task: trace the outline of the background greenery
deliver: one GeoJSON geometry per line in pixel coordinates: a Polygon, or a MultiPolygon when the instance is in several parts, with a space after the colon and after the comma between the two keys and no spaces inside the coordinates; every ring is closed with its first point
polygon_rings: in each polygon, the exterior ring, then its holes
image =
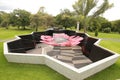
{"type": "Polygon", "coordinates": [[[9,29],[9,26],[13,26],[19,29],[25,29],[30,28],[36,30],[34,31],[38,31],[38,29],[42,27],[43,28],[49,28],[51,27],[66,28],[64,29],[68,28],[75,27],[78,21],[80,24],[80,29],[84,29],[84,32],[88,31],[95,32],[96,32],[97,35],[99,31],[107,33],[114,32],[120,33],[120,20],[110,21],[109,21],[103,17],[99,16],[102,14],[107,10],[113,7],[113,4],[109,3],[109,0],[103,0],[103,3],[98,5],[97,1],[100,1],[98,0],[78,0],[72,5],[71,6],[73,7],[74,11],[70,11],[69,9],[61,9],[59,14],[58,14],[55,16],[53,16],[45,12],[45,7],[40,7],[37,13],[33,14],[25,10],[21,9],[15,9],[11,12],[9,13],[3,12],[5,11],[0,11],[0,27],[5,27],[3,28],[9,29]],[[92,15],[89,15],[90,14],[92,15]]]}

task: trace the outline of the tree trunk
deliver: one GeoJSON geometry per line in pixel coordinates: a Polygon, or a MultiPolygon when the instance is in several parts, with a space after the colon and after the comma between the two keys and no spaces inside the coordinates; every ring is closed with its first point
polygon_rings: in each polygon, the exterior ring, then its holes
{"type": "Polygon", "coordinates": [[[23,28],[24,31],[26,29],[24,25],[23,28]]]}
{"type": "Polygon", "coordinates": [[[87,26],[86,16],[83,22],[84,32],[85,33],[87,33],[87,28],[86,24],[87,26]]]}
{"type": "Polygon", "coordinates": [[[38,31],[37,26],[35,30],[37,32],[38,31]]]}
{"type": "Polygon", "coordinates": [[[35,30],[37,33],[38,29],[38,26],[36,26],[35,30]]]}
{"type": "Polygon", "coordinates": [[[7,22],[5,28],[8,29],[8,24],[7,22]]]}
{"type": "Polygon", "coordinates": [[[87,33],[86,26],[84,26],[84,33],[87,33]]]}
{"type": "Polygon", "coordinates": [[[18,29],[20,29],[20,26],[18,26],[18,29]]]}
{"type": "Polygon", "coordinates": [[[79,32],[79,24],[80,24],[78,20],[77,25],[76,33],[77,32],[79,32]]]}

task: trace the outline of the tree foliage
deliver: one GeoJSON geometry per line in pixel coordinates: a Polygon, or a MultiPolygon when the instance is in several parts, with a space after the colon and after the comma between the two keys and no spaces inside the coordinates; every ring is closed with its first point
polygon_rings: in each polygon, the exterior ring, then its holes
{"type": "Polygon", "coordinates": [[[98,8],[97,5],[98,0],[79,0],[76,2],[75,3],[73,6],[74,9],[76,13],[76,16],[77,14],[79,18],[81,18],[84,29],[84,32],[86,32],[87,28],[89,22],[93,20],[93,19],[97,17],[101,14],[103,14],[106,10],[110,9],[113,5],[114,4],[109,4],[108,0],[104,0],[104,1],[98,8]],[[94,8],[95,10],[90,16],[92,17],[89,17],[90,12],[93,10],[94,8]],[[98,9],[95,9],[96,8],[98,9]]]}
{"type": "Polygon", "coordinates": [[[30,15],[31,15],[28,11],[19,9],[15,9],[10,15],[10,22],[13,26],[17,26],[20,27],[21,26],[24,30],[26,25],[27,27],[30,23],[30,15]]]}
{"type": "Polygon", "coordinates": [[[30,27],[31,25],[34,29],[35,27],[35,31],[38,31],[39,26],[45,27],[48,28],[49,26],[53,26],[54,24],[54,20],[53,16],[52,16],[48,14],[33,14],[32,16],[31,14],[30,21],[30,27]]]}
{"type": "Polygon", "coordinates": [[[73,16],[73,13],[68,10],[69,9],[65,9],[60,11],[62,12],[55,17],[56,19],[56,24],[59,25],[63,26],[65,29],[69,27],[75,26],[76,20],[73,16]]]}
{"type": "Polygon", "coordinates": [[[117,32],[119,32],[120,34],[120,20],[118,20],[110,22],[112,23],[112,31],[117,32]]]}
{"type": "Polygon", "coordinates": [[[30,21],[30,27],[31,25],[34,29],[35,28],[36,33],[38,30],[38,28],[40,24],[40,16],[36,14],[32,15],[31,14],[30,21]]]}
{"type": "Polygon", "coordinates": [[[111,31],[118,32],[120,33],[120,20],[113,21],[109,21],[106,19],[102,17],[100,17],[100,14],[104,13],[107,9],[111,8],[113,4],[109,4],[108,0],[104,0],[104,1],[101,5],[97,6],[97,2],[100,0],[78,0],[73,6],[73,7],[75,11],[71,11],[68,9],[61,9],[61,11],[57,16],[53,16],[45,12],[45,8],[44,7],[40,7],[40,8],[36,14],[32,14],[29,12],[25,10],[19,9],[14,9],[11,13],[7,13],[3,11],[0,11],[0,26],[5,28],[8,29],[9,29],[8,25],[18,27],[18,29],[25,29],[27,25],[28,26],[32,26],[35,30],[36,31],[38,31],[39,27],[46,28],[44,29],[51,27],[64,27],[65,29],[68,28],[75,27],[77,22],[79,21],[80,25],[80,28],[84,28],[84,32],[85,31],[88,29],[90,31],[95,31],[95,35],[97,36],[98,35],[98,31],[111,32],[111,31]]]}
{"type": "Polygon", "coordinates": [[[5,27],[7,30],[8,28],[9,23],[10,19],[9,21],[10,18],[10,15],[8,13],[1,11],[0,12],[0,26],[5,27]]]}
{"type": "Polygon", "coordinates": [[[112,28],[112,26],[111,22],[104,22],[106,23],[102,23],[101,28],[101,29],[108,28],[112,28]]]}

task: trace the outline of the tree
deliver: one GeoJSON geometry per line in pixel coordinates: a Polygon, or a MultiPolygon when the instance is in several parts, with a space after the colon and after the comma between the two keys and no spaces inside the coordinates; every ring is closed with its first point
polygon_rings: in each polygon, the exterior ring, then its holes
{"type": "Polygon", "coordinates": [[[32,15],[31,14],[30,21],[30,25],[35,28],[36,33],[38,30],[38,28],[40,24],[40,16],[36,14],[32,15]]]}
{"type": "Polygon", "coordinates": [[[44,14],[44,16],[42,16],[43,20],[44,20],[44,24],[42,25],[45,25],[48,29],[49,25],[50,27],[53,26],[55,21],[54,22],[54,17],[53,16],[48,14],[44,14]]]}
{"type": "Polygon", "coordinates": [[[108,20],[102,17],[98,16],[98,17],[93,19],[93,20],[89,22],[88,30],[92,31],[96,31],[94,30],[98,29],[98,31],[102,31],[102,25],[105,23],[110,22],[108,20]]]}
{"type": "Polygon", "coordinates": [[[74,5],[73,3],[73,7],[76,13],[76,14],[78,17],[79,18],[83,21],[82,22],[84,29],[85,34],[86,32],[88,23],[94,19],[95,18],[102,14],[107,10],[111,8],[113,5],[114,4],[111,4],[107,1],[109,0],[104,0],[104,1],[98,8],[97,5],[98,0],[78,0],[77,3],[76,1],[74,5]],[[89,17],[90,12],[93,10],[94,8],[95,10],[90,16],[92,17],[89,17]],[[96,8],[98,9],[95,9],[96,8]]]}
{"type": "Polygon", "coordinates": [[[43,6],[41,7],[40,7],[37,13],[38,14],[44,14],[45,13],[44,10],[45,12],[45,7],[43,6]]]}
{"type": "Polygon", "coordinates": [[[92,20],[89,24],[88,30],[93,31],[98,30],[98,32],[101,27],[101,25],[98,19],[93,19],[95,20],[92,20]]]}
{"type": "Polygon", "coordinates": [[[118,20],[110,22],[112,23],[112,31],[117,32],[119,32],[120,34],[120,20],[118,20]]]}
{"type": "Polygon", "coordinates": [[[19,29],[20,25],[24,30],[25,28],[25,26],[29,26],[30,22],[30,15],[31,15],[28,11],[19,9],[15,9],[10,15],[11,16],[10,21],[11,24],[15,26],[18,26],[19,29]]]}
{"type": "Polygon", "coordinates": [[[0,11],[0,25],[2,21],[3,20],[2,17],[2,13],[0,11]]]}
{"type": "Polygon", "coordinates": [[[8,13],[1,11],[0,12],[0,24],[1,26],[6,28],[7,30],[8,28],[10,16],[8,13]]]}
{"type": "Polygon", "coordinates": [[[58,25],[62,25],[65,29],[69,27],[75,26],[76,21],[74,17],[73,18],[73,13],[69,12],[71,11],[67,9],[65,9],[60,11],[62,12],[55,17],[56,21],[57,26],[58,25]]]}
{"type": "Polygon", "coordinates": [[[45,27],[48,28],[48,27],[53,25],[54,23],[54,17],[53,16],[46,13],[44,11],[45,8],[44,7],[40,7],[40,8],[36,14],[33,14],[30,18],[30,22],[31,20],[30,25],[35,28],[35,31],[38,31],[39,26],[45,27]]]}
{"type": "Polygon", "coordinates": [[[112,26],[111,22],[104,22],[106,23],[102,23],[101,27],[101,31],[102,30],[106,28],[110,28],[111,30],[112,26]]]}

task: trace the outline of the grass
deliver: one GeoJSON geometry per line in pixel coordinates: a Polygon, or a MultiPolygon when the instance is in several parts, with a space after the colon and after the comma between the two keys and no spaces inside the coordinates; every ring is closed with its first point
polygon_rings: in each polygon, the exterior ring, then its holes
{"type": "Polygon", "coordinates": [[[37,65],[25,64],[9,63],[8,63],[3,54],[3,44],[1,41],[0,46],[0,50],[1,48],[0,53],[0,80],[70,80],[64,77],[64,76],[60,74],[48,67],[44,65],[37,65]]]}
{"type": "MultiPolygon", "coordinates": [[[[25,64],[9,63],[8,63],[3,54],[3,44],[1,41],[0,46],[0,80],[70,80],[64,77],[64,76],[60,74],[48,67],[44,65],[39,65],[25,64]]],[[[84,80],[115,80],[120,79],[120,58],[117,62],[108,68],[90,77],[84,80]]],[[[2,28],[0,28],[0,39],[3,39],[14,38],[15,35],[23,34],[27,34],[32,32],[32,30],[27,30],[21,31],[23,30],[18,30],[14,29],[6,30],[2,28]],[[7,34],[7,36],[6,36],[2,34],[7,34]]],[[[120,53],[120,48],[119,50],[120,44],[120,42],[107,40],[102,40],[100,44],[102,46],[112,50],[118,53],[120,53]]],[[[120,35],[119,34],[115,34],[111,33],[112,34],[99,33],[99,36],[97,37],[104,38],[120,38],[120,35]]],[[[89,33],[90,35],[94,35],[94,33],[89,33]]]]}
{"type": "Polygon", "coordinates": [[[0,40],[14,38],[15,36],[16,35],[27,34],[32,32],[32,30],[24,30],[12,29],[7,29],[9,30],[2,28],[0,28],[0,40]]]}
{"type": "Polygon", "coordinates": [[[101,46],[105,46],[104,47],[116,52],[120,54],[120,48],[119,50],[120,44],[120,42],[114,41],[108,40],[110,41],[106,40],[102,40],[100,43],[101,46]]]}
{"type": "MultiPolygon", "coordinates": [[[[16,35],[29,34],[31,33],[36,30],[30,29],[23,30],[12,27],[9,28],[11,29],[0,28],[0,40],[14,38],[16,35]],[[5,34],[5,35],[4,36],[4,34],[5,34]]],[[[43,30],[43,28],[39,28],[39,31],[43,30]]]]}
{"type": "MultiPolygon", "coordinates": [[[[120,39],[120,34],[114,33],[98,33],[98,38],[113,38],[120,39]]],[[[94,36],[94,33],[92,32],[88,32],[89,35],[94,36]]]]}

